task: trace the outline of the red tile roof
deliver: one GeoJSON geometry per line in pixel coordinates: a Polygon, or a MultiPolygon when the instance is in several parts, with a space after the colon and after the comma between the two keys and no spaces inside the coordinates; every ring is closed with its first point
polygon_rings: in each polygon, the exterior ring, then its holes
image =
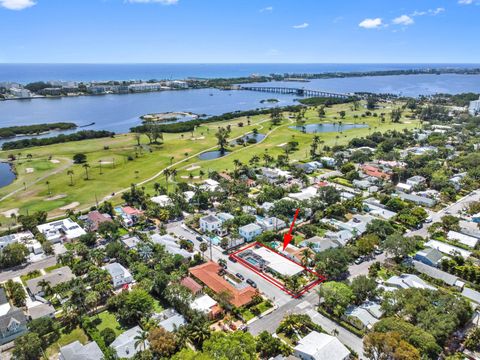
{"type": "Polygon", "coordinates": [[[252,286],[248,286],[240,290],[236,288],[228,282],[222,277],[217,274],[221,268],[218,264],[211,261],[207,262],[207,263],[194,267],[189,270],[192,275],[218,294],[225,291],[229,292],[232,296],[230,303],[236,307],[240,307],[251,302],[253,297],[256,293],[256,291],[252,286]]]}
{"type": "Polygon", "coordinates": [[[199,293],[202,289],[202,286],[196,282],[193,278],[189,277],[186,277],[182,279],[180,283],[187,288],[194,294],[195,294],[199,293]]]}
{"type": "Polygon", "coordinates": [[[386,179],[390,179],[392,174],[386,173],[382,171],[376,167],[371,165],[364,165],[362,167],[362,171],[366,174],[377,178],[386,179]]]}
{"type": "Polygon", "coordinates": [[[142,215],[143,213],[143,211],[137,209],[129,206],[127,206],[122,208],[122,211],[128,215],[142,215]]]}
{"type": "Polygon", "coordinates": [[[94,231],[98,230],[98,227],[101,223],[106,222],[114,222],[111,218],[106,215],[100,213],[100,212],[96,210],[88,213],[87,216],[88,220],[92,223],[91,229],[90,230],[94,231]]]}

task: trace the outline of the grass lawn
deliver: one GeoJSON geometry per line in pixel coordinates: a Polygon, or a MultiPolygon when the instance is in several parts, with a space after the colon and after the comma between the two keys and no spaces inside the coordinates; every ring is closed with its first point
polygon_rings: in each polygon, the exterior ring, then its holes
{"type": "Polygon", "coordinates": [[[71,331],[68,331],[64,328],[61,329],[61,333],[60,337],[58,341],[48,347],[45,352],[47,359],[51,358],[55,358],[55,355],[59,353],[60,348],[73,342],[78,340],[81,344],[86,344],[89,340],[87,336],[83,330],[79,326],[71,331]]]}
{"type": "Polygon", "coordinates": [[[125,331],[120,325],[116,319],[114,314],[111,313],[107,311],[104,311],[100,313],[99,312],[98,316],[95,315],[91,317],[91,320],[96,327],[99,332],[106,328],[110,328],[115,331],[116,337],[125,331]]]}
{"type": "Polygon", "coordinates": [[[26,286],[26,282],[31,279],[36,278],[40,276],[41,276],[41,274],[39,270],[34,270],[25,275],[21,275],[20,278],[23,284],[26,286]]]}
{"type": "Polygon", "coordinates": [[[252,307],[242,309],[241,313],[244,320],[248,321],[254,318],[255,316],[251,311],[252,308],[256,308],[260,311],[260,315],[272,307],[272,304],[266,301],[262,301],[262,302],[252,307]]]}
{"type": "Polygon", "coordinates": [[[58,264],[51,266],[44,269],[45,271],[45,272],[49,273],[63,266],[62,264],[58,264]]]}
{"type": "MultiPolygon", "coordinates": [[[[173,134],[164,134],[164,145],[149,145],[146,137],[142,136],[140,149],[137,145],[133,134],[119,134],[113,138],[95,139],[26,149],[22,150],[22,156],[18,157],[18,151],[0,151],[0,158],[5,159],[11,154],[15,154],[18,159],[14,162],[18,175],[17,180],[11,184],[0,189],[0,198],[16,190],[18,192],[0,201],[0,223],[5,227],[12,224],[15,220],[1,215],[5,211],[18,209],[19,215],[41,210],[49,212],[50,217],[63,215],[66,210],[61,208],[69,206],[77,210],[86,210],[98,200],[115,195],[110,199],[115,203],[122,202],[119,192],[127,190],[132,183],[140,184],[146,188],[148,194],[153,195],[153,186],[155,182],[165,185],[166,180],[161,171],[172,164],[177,171],[176,179],[169,179],[170,190],[175,181],[192,181],[196,182],[201,181],[200,170],[206,173],[210,170],[222,171],[233,169],[234,159],[246,163],[255,155],[260,156],[266,152],[275,157],[283,152],[281,145],[292,140],[299,142],[299,150],[290,154],[290,161],[304,160],[309,157],[309,149],[315,135],[319,136],[324,145],[344,144],[354,137],[361,137],[377,131],[412,129],[418,126],[418,122],[403,118],[403,123],[381,122],[378,116],[353,118],[354,114],[360,116],[365,110],[353,111],[348,103],[329,107],[325,118],[319,120],[316,110],[312,108],[305,111],[306,123],[327,123],[338,122],[338,111],[345,110],[347,114],[342,123],[364,123],[370,127],[330,133],[306,134],[288,127],[294,125],[294,120],[285,118],[281,125],[271,128],[269,116],[261,115],[250,117],[250,125],[238,126],[239,121],[247,125],[247,118],[242,118],[199,126],[193,133],[173,134]],[[197,155],[203,151],[217,149],[215,134],[218,127],[231,125],[230,140],[250,132],[255,128],[266,137],[262,142],[244,147],[237,145],[233,146],[230,153],[219,160],[200,160],[197,155]],[[88,170],[89,179],[86,181],[86,169],[79,164],[73,164],[72,158],[75,153],[84,153],[90,166],[88,170]],[[73,171],[73,185],[70,184],[69,170],[73,171]],[[46,181],[50,183],[51,194],[48,193],[46,181]],[[33,158],[28,160],[25,154],[32,154],[33,158]],[[190,180],[190,174],[195,178],[190,180]],[[36,180],[43,176],[41,181],[36,180]]],[[[393,106],[384,103],[382,108],[377,111],[386,113],[387,120],[393,106]]]]}

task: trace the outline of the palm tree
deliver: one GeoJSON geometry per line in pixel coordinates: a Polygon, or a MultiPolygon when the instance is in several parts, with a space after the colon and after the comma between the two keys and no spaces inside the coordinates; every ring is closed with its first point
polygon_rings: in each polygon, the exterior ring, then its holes
{"type": "Polygon", "coordinates": [[[135,342],[134,345],[135,349],[140,348],[138,349],[142,351],[145,350],[147,345],[147,342],[149,334],[147,331],[141,330],[134,338],[135,342]]]}
{"type": "Polygon", "coordinates": [[[102,160],[99,160],[99,165],[100,175],[102,175],[103,174],[102,169],[102,160]]]}
{"type": "Polygon", "coordinates": [[[73,180],[74,171],[72,170],[68,170],[67,173],[68,176],[70,176],[70,186],[73,186],[74,185],[73,180]]]}
{"type": "Polygon", "coordinates": [[[302,258],[302,265],[306,267],[309,265],[311,253],[311,249],[307,247],[301,252],[302,258]]]}
{"type": "Polygon", "coordinates": [[[169,186],[168,180],[171,174],[171,170],[169,168],[165,168],[163,171],[163,175],[165,176],[167,192],[168,192],[168,184],[169,186]]]}
{"type": "Polygon", "coordinates": [[[205,174],[206,173],[202,170],[199,171],[200,179],[202,179],[205,174]]]}
{"type": "Polygon", "coordinates": [[[228,143],[228,137],[230,133],[230,132],[227,128],[221,127],[219,127],[217,132],[215,135],[217,139],[217,144],[219,145],[220,149],[221,154],[225,153],[225,149],[228,143]]]}
{"type": "Polygon", "coordinates": [[[208,246],[207,243],[203,242],[200,245],[200,250],[202,253],[202,257],[204,260],[204,253],[208,250],[208,246]]]}
{"type": "Polygon", "coordinates": [[[87,163],[83,164],[82,166],[85,170],[86,176],[85,180],[89,180],[89,177],[88,170],[90,167],[91,166],[87,163]]]}
{"type": "Polygon", "coordinates": [[[175,182],[175,181],[177,174],[177,170],[175,169],[171,169],[171,176],[174,182],[175,182]]]}
{"type": "Polygon", "coordinates": [[[241,160],[235,159],[233,162],[235,169],[236,170],[238,170],[236,169],[242,165],[243,164],[239,161],[241,160]]]}
{"type": "Polygon", "coordinates": [[[49,295],[51,294],[52,290],[52,288],[50,282],[44,279],[43,279],[39,281],[38,284],[42,290],[43,293],[48,296],[49,295]]]}
{"type": "Polygon", "coordinates": [[[48,195],[51,195],[50,182],[48,181],[46,181],[46,183],[48,191],[48,195]]]}
{"type": "Polygon", "coordinates": [[[154,190],[156,194],[158,194],[161,187],[161,185],[157,182],[155,182],[153,186],[154,186],[154,190]]]}

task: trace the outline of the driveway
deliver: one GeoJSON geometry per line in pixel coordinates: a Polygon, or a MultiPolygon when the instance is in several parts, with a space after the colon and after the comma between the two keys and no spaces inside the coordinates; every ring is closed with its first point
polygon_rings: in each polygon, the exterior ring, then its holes
{"type": "Polygon", "coordinates": [[[385,252],[381,254],[376,256],[371,260],[362,262],[361,264],[353,264],[349,266],[349,278],[352,279],[360,275],[368,275],[368,271],[370,266],[374,263],[377,262],[384,263],[386,259],[386,257],[385,252]]]}

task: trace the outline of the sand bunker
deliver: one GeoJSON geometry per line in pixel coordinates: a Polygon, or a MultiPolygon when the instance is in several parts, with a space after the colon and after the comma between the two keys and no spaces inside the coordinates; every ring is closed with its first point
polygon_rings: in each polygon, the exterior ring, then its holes
{"type": "Polygon", "coordinates": [[[201,167],[197,165],[194,165],[190,166],[190,167],[185,170],[187,171],[192,171],[198,169],[202,168],[201,167]]]}
{"type": "Polygon", "coordinates": [[[25,170],[26,174],[28,174],[33,173],[35,169],[33,168],[26,168],[25,170]]]}
{"type": "Polygon", "coordinates": [[[277,145],[277,147],[282,147],[286,145],[288,143],[284,143],[277,145]]]}
{"type": "Polygon", "coordinates": [[[79,202],[73,202],[69,204],[60,208],[60,210],[70,210],[75,208],[79,206],[79,202]]]}
{"type": "Polygon", "coordinates": [[[52,201],[64,198],[68,195],[65,194],[60,194],[44,199],[44,201],[52,201]]]}
{"type": "Polygon", "coordinates": [[[12,209],[5,211],[1,213],[0,214],[8,218],[9,218],[13,215],[16,215],[16,217],[19,213],[19,209],[17,208],[13,208],[15,209],[12,209]]]}
{"type": "Polygon", "coordinates": [[[55,159],[51,159],[50,162],[56,164],[60,163],[60,160],[55,159]]]}

